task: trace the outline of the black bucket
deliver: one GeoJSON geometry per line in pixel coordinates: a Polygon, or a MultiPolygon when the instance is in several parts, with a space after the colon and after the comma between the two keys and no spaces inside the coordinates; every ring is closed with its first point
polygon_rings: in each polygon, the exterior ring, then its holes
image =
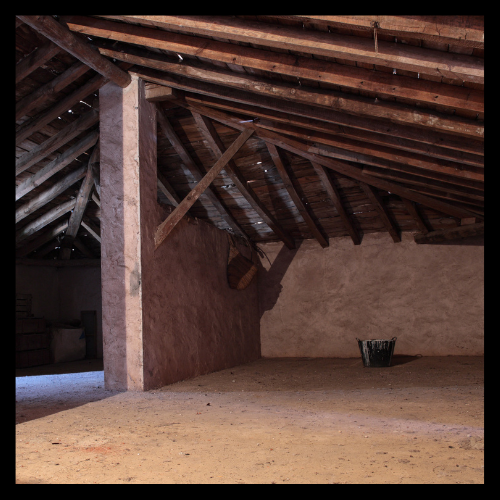
{"type": "Polygon", "coordinates": [[[358,342],[364,366],[367,367],[390,367],[395,345],[396,337],[394,337],[390,340],[365,340],[363,341],[356,338],[358,342]]]}

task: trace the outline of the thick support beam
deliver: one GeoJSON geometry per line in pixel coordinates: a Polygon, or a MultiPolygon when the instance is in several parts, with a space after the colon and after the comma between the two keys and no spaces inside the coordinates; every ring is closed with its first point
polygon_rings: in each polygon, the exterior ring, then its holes
{"type": "Polygon", "coordinates": [[[37,195],[28,202],[16,209],[15,216],[15,222],[17,223],[28,215],[37,210],[52,200],[83,177],[86,175],[86,166],[83,165],[71,172],[52,186],[37,195]]]}
{"type": "MultiPolygon", "coordinates": [[[[168,139],[187,168],[196,181],[200,182],[203,177],[203,173],[193,159],[176,133],[160,106],[157,104],[157,117],[160,128],[164,134],[168,139]]],[[[219,198],[214,190],[209,186],[205,193],[210,201],[216,208],[223,219],[233,230],[247,238],[247,236],[244,231],[219,198]]]]}
{"type": "Polygon", "coordinates": [[[420,244],[426,244],[437,243],[466,238],[484,235],[484,221],[483,223],[471,224],[429,232],[423,235],[417,234],[414,237],[415,243],[420,244]]]}
{"type": "Polygon", "coordinates": [[[255,21],[244,20],[228,16],[166,16],[158,15],[150,16],[99,16],[106,18],[116,19],[155,26],[163,29],[174,30],[253,44],[259,44],[289,50],[294,50],[332,58],[338,58],[410,71],[441,77],[479,83],[484,83],[484,60],[464,54],[443,53],[409,45],[403,46],[383,40],[378,40],[378,50],[374,52],[374,42],[370,39],[309,30],[285,25],[277,25],[255,21]]]}
{"type": "MultiPolygon", "coordinates": [[[[287,247],[291,249],[295,248],[295,244],[293,239],[283,228],[271,213],[267,209],[260,200],[248,183],[240,173],[234,160],[230,160],[225,168],[226,174],[229,176],[240,192],[273,232],[284,242],[287,247]]],[[[191,112],[199,128],[210,146],[216,157],[221,157],[225,150],[225,147],[213,125],[209,119],[195,112],[191,112]]]]}
{"type": "Polygon", "coordinates": [[[158,226],[154,237],[155,243],[156,250],[199,197],[204,192],[217,176],[227,163],[238,151],[253,133],[253,129],[245,129],[229,147],[203,178],[182,201],[163,223],[158,226]]]}
{"type": "Polygon", "coordinates": [[[361,182],[360,186],[365,193],[376,210],[382,220],[384,225],[395,243],[401,242],[401,238],[398,230],[391,218],[387,210],[382,201],[375,188],[365,183],[361,182]]]}
{"type": "Polygon", "coordinates": [[[177,97],[175,89],[161,85],[156,84],[152,83],[146,83],[146,99],[151,102],[159,102],[172,99],[177,97]]]}
{"type": "Polygon", "coordinates": [[[291,177],[293,174],[287,160],[281,152],[272,143],[266,143],[267,148],[274,163],[283,182],[284,186],[311,233],[317,240],[320,245],[324,248],[329,246],[328,239],[324,235],[313,219],[307,208],[303,202],[301,197],[297,192],[291,177]]]}
{"type": "Polygon", "coordinates": [[[61,49],[50,41],[46,43],[21,60],[16,65],[15,83],[18,83],[36,69],[55,56],[61,49]]]}
{"type": "Polygon", "coordinates": [[[40,185],[74,160],[97,142],[99,134],[98,130],[94,130],[44,167],[21,183],[17,186],[15,195],[16,201],[40,185]]]}
{"type": "Polygon", "coordinates": [[[30,112],[34,108],[42,104],[48,99],[56,94],[89,70],[89,67],[80,62],[77,62],[55,78],[39,88],[16,103],[15,110],[15,119],[18,120],[30,112]]]}
{"type": "Polygon", "coordinates": [[[95,124],[99,118],[98,109],[93,109],[80,117],[62,130],[39,145],[28,151],[16,160],[16,176],[29,168],[44,158],[57,149],[63,146],[72,139],[95,124]]]}
{"type": "Polygon", "coordinates": [[[409,77],[377,72],[354,66],[339,64],[317,59],[248,47],[151,28],[81,16],[69,16],[64,18],[72,31],[113,39],[199,57],[204,57],[223,63],[236,64],[246,67],[283,74],[300,79],[307,79],[375,93],[375,95],[400,98],[410,98],[424,105],[432,103],[456,109],[472,109],[476,103],[481,107],[481,102],[473,103],[470,99],[470,89],[442,83],[420,80],[409,77]]]}
{"type": "Polygon", "coordinates": [[[85,176],[76,199],[76,203],[69,220],[69,224],[64,238],[61,243],[60,255],[61,259],[66,260],[70,258],[73,241],[76,236],[82,220],[83,214],[86,208],[93,185],[93,179],[91,167],[96,148],[94,150],[91,154],[88,162],[86,175],[85,176]]]}
{"type": "Polygon", "coordinates": [[[130,75],[99,54],[96,50],[59,23],[51,16],[30,16],[24,15],[18,17],[38,32],[100,74],[111,81],[124,88],[130,83],[131,79],[130,75]]]}
{"type": "Polygon", "coordinates": [[[321,165],[315,162],[311,162],[312,165],[321,181],[323,186],[335,207],[345,226],[354,244],[358,245],[361,243],[361,239],[349,215],[345,209],[340,198],[340,194],[331,177],[333,173],[321,165]]]}

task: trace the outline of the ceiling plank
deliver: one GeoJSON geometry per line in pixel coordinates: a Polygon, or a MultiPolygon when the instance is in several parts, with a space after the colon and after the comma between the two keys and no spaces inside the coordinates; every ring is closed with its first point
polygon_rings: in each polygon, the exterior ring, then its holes
{"type": "Polygon", "coordinates": [[[328,238],[325,238],[322,232],[313,219],[307,208],[303,202],[294,185],[291,176],[291,168],[287,160],[281,152],[272,143],[266,143],[268,150],[282,180],[285,188],[303,219],[306,223],[311,233],[316,239],[320,245],[324,248],[329,246],[328,238]]]}
{"type": "Polygon", "coordinates": [[[484,235],[484,222],[481,223],[471,224],[429,232],[425,234],[416,234],[414,237],[415,243],[420,244],[424,244],[439,243],[447,241],[472,237],[484,235]]]}
{"type": "Polygon", "coordinates": [[[101,55],[89,44],[73,34],[70,30],[60,24],[51,16],[33,16],[23,15],[18,17],[35,30],[41,34],[107,79],[123,88],[127,87],[131,80],[130,75],[101,55]]]}
{"type": "Polygon", "coordinates": [[[199,197],[207,188],[217,176],[227,163],[237,152],[246,141],[254,132],[252,129],[245,129],[229,147],[202,179],[181,202],[167,218],[167,219],[158,226],[154,237],[155,243],[156,250],[199,197]]]}
{"type": "MultiPolygon", "coordinates": [[[[241,174],[234,160],[230,160],[225,167],[226,173],[230,178],[240,192],[268,226],[285,244],[290,249],[296,248],[293,238],[288,234],[277,220],[267,209],[241,174]]],[[[210,146],[216,157],[220,157],[225,152],[225,147],[213,125],[209,119],[195,112],[192,112],[195,121],[210,146]]]]}
{"type": "Polygon", "coordinates": [[[67,230],[61,244],[59,255],[62,260],[67,260],[70,258],[73,241],[77,234],[81,224],[82,218],[88,202],[93,185],[93,178],[91,166],[95,156],[97,147],[94,147],[94,149],[90,155],[85,176],[79,190],[76,200],[75,208],[73,210],[70,217],[67,230]]]}
{"type": "Polygon", "coordinates": [[[25,245],[17,249],[15,253],[16,258],[20,258],[24,257],[33,251],[37,249],[57,236],[67,229],[68,225],[68,220],[65,220],[60,223],[47,230],[35,239],[30,241],[25,245]]]}
{"type": "Polygon", "coordinates": [[[361,241],[360,235],[354,226],[350,216],[345,209],[342,203],[339,191],[336,186],[332,178],[332,172],[316,162],[311,162],[312,165],[321,181],[324,188],[331,200],[352,240],[355,245],[359,245],[361,241]]]}
{"type": "Polygon", "coordinates": [[[344,15],[340,16],[271,16],[275,18],[291,18],[323,25],[357,29],[368,29],[372,31],[376,22],[379,33],[385,33],[404,38],[414,38],[441,42],[463,46],[468,46],[480,48],[484,48],[484,16],[349,16],[344,15]]]}
{"type": "Polygon", "coordinates": [[[40,230],[58,218],[74,208],[77,199],[70,199],[56,206],[36,219],[26,225],[16,232],[16,246],[19,247],[23,240],[40,230]]]}
{"type": "Polygon", "coordinates": [[[308,153],[308,146],[300,142],[264,129],[253,123],[240,123],[239,119],[234,118],[226,113],[203,106],[189,104],[177,99],[178,104],[189,109],[193,109],[203,115],[211,118],[237,130],[252,129],[256,131],[256,135],[266,142],[270,142],[289,151],[347,176],[381,189],[391,192],[452,216],[461,218],[475,216],[477,215],[464,208],[458,208],[451,204],[417,193],[412,190],[402,187],[396,183],[363,174],[360,169],[342,161],[308,153]]]}
{"type": "Polygon", "coordinates": [[[79,141],[49,163],[44,167],[19,184],[16,189],[15,195],[16,201],[40,185],[56,173],[73,161],[96,143],[99,136],[99,130],[94,130],[81,139],[79,141]]]}
{"type": "Polygon", "coordinates": [[[85,176],[86,170],[86,165],[82,165],[68,174],[53,185],[40,193],[30,200],[16,209],[15,216],[15,220],[16,224],[23,219],[54,199],[75,183],[85,176]]]}
{"type": "Polygon", "coordinates": [[[38,48],[22,59],[16,64],[16,68],[15,83],[18,83],[39,67],[59,53],[61,49],[50,41],[47,41],[45,44],[38,48]]]}
{"type": "Polygon", "coordinates": [[[16,131],[16,135],[15,140],[16,146],[20,145],[23,141],[65,112],[81,100],[98,90],[107,81],[104,77],[97,75],[91,79],[72,93],[59,101],[52,107],[40,113],[23,123],[16,131]]]}
{"type": "Polygon", "coordinates": [[[374,43],[372,39],[304,29],[295,27],[245,20],[227,16],[135,16],[97,16],[105,18],[133,22],[157,27],[168,30],[172,29],[194,34],[217,37],[230,40],[291,50],[333,58],[340,58],[363,63],[390,67],[396,69],[484,84],[484,60],[480,58],[459,54],[436,51],[414,46],[378,40],[378,50],[374,52],[374,43]]]}
{"type": "MultiPolygon", "coordinates": [[[[401,124],[422,127],[426,126],[445,131],[457,128],[457,118],[445,114],[390,101],[375,101],[371,98],[329,90],[295,85],[275,80],[272,81],[244,73],[236,73],[218,68],[208,69],[201,64],[193,61],[180,63],[165,56],[161,57],[156,53],[124,44],[112,44],[109,40],[93,40],[103,55],[159,71],[208,83],[271,98],[261,104],[272,109],[277,109],[272,105],[275,99],[306,105],[297,107],[296,115],[301,110],[307,110],[309,106],[323,107],[329,111],[323,114],[330,121],[352,126],[356,124],[360,128],[382,128],[383,124],[372,119],[378,118],[401,124]],[[361,116],[370,120],[367,124],[359,118],[361,116]],[[346,118],[345,113],[353,115],[346,118]]],[[[254,104],[244,94],[232,93],[230,99],[254,104]]],[[[216,89],[209,93],[210,87],[205,87],[205,93],[217,95],[216,89]]],[[[203,93],[204,87],[197,86],[198,90],[203,93]]],[[[477,128],[478,123],[474,122],[469,125],[477,128]]],[[[275,105],[283,107],[283,103],[279,102],[275,105]]],[[[138,72],[142,69],[133,68],[138,72]]],[[[161,78],[161,72],[156,74],[161,78]]],[[[164,84],[169,85],[168,80],[164,84]]]]}
{"type": "Polygon", "coordinates": [[[435,82],[419,80],[409,77],[368,70],[363,68],[279,52],[257,49],[223,42],[124,23],[118,23],[101,19],[81,16],[63,16],[72,31],[165,50],[173,52],[201,57],[225,63],[232,63],[247,67],[287,75],[299,79],[307,79],[319,82],[325,82],[353,89],[371,92],[379,96],[409,98],[422,104],[437,104],[453,109],[475,110],[480,113],[484,111],[484,98],[471,99],[471,89],[435,82]]]}
{"type": "Polygon", "coordinates": [[[422,234],[428,234],[429,230],[426,225],[418,211],[414,203],[410,200],[403,198],[401,198],[408,212],[414,219],[418,229],[422,234]]]}
{"type": "Polygon", "coordinates": [[[16,160],[16,176],[29,168],[36,163],[44,158],[57,149],[63,146],[72,139],[98,122],[99,118],[99,110],[94,108],[82,115],[76,120],[41,144],[28,151],[16,160]]]}
{"type": "MultiPolygon", "coordinates": [[[[203,173],[193,159],[176,133],[162,109],[157,103],[157,120],[163,133],[168,139],[188,170],[197,182],[201,181],[203,177],[203,173]]],[[[247,238],[249,238],[244,231],[225,206],[221,201],[213,188],[209,185],[205,193],[210,201],[216,208],[223,219],[233,230],[247,238]]]]}
{"type": "Polygon", "coordinates": [[[34,108],[41,105],[49,99],[88,71],[89,67],[80,62],[77,62],[55,78],[37,89],[17,102],[15,108],[15,119],[17,120],[26,115],[34,108]]]}

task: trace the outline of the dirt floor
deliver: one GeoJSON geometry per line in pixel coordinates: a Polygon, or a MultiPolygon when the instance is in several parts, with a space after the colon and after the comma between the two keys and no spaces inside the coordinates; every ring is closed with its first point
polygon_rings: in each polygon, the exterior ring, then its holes
{"type": "Polygon", "coordinates": [[[423,357],[395,356],[390,368],[364,368],[361,359],[264,359],[146,392],[114,392],[104,390],[102,360],[83,361],[16,371],[16,484],[67,483],[181,483],[353,484],[406,483],[484,483],[484,357],[423,357]],[[42,376],[51,372],[59,375],[42,376]]]}

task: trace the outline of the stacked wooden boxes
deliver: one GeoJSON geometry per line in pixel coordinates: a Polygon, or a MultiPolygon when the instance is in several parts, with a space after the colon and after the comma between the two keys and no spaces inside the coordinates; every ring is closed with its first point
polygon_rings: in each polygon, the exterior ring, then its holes
{"type": "Polygon", "coordinates": [[[16,368],[22,368],[50,363],[50,334],[46,327],[46,321],[42,318],[35,318],[28,317],[24,318],[16,318],[16,368]]]}

